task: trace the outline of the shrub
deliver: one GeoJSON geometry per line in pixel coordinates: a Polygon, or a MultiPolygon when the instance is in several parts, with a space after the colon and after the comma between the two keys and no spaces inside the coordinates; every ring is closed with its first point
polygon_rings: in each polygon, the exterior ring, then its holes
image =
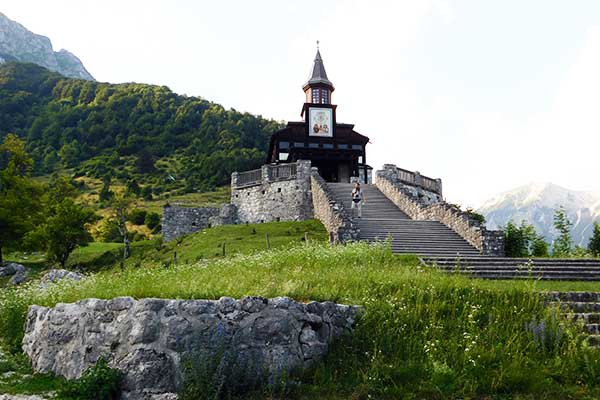
{"type": "Polygon", "coordinates": [[[132,210],[128,217],[129,221],[136,225],[143,225],[145,222],[145,220],[147,213],[145,210],[137,209],[133,209],[135,210],[132,210]]]}
{"type": "Polygon", "coordinates": [[[146,214],[144,223],[148,226],[149,229],[154,230],[160,223],[160,215],[156,213],[152,212],[146,214]]]}
{"type": "Polygon", "coordinates": [[[67,382],[58,392],[58,398],[66,400],[109,400],[118,399],[120,394],[120,383],[122,379],[122,373],[115,369],[111,369],[102,357],[97,362],[95,366],[87,370],[79,379],[67,382]]]}

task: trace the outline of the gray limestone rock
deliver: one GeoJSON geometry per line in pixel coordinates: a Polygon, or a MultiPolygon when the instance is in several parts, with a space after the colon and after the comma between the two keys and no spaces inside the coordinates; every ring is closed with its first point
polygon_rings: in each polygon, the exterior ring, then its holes
{"type": "Polygon", "coordinates": [[[62,269],[52,269],[43,276],[40,281],[40,287],[45,288],[50,284],[57,282],[61,280],[66,279],[77,281],[79,281],[85,277],[79,273],[66,270],[62,269]]]}
{"type": "MultiPolygon", "coordinates": [[[[220,365],[224,362],[241,372],[245,379],[256,381],[266,377],[273,383],[283,375],[291,375],[311,367],[325,355],[333,341],[343,335],[351,332],[360,308],[327,302],[303,304],[284,297],[269,299],[258,297],[245,297],[239,300],[224,296],[218,300],[195,300],[135,299],[125,297],[109,300],[87,299],[74,304],[58,304],[53,308],[31,306],[28,311],[23,348],[36,372],[51,372],[71,379],[78,378],[101,357],[105,358],[111,367],[121,370],[124,374],[122,385],[124,399],[174,399],[173,395],[184,383],[183,365],[193,359],[200,363],[220,355],[220,365]]],[[[237,379],[234,375],[223,379],[237,379]]]]}
{"type": "Polygon", "coordinates": [[[12,276],[9,282],[14,285],[19,285],[27,280],[27,271],[26,267],[20,264],[9,262],[4,264],[4,267],[0,268],[0,276],[12,276]]]}
{"type": "Polygon", "coordinates": [[[0,12],[0,63],[7,61],[16,61],[33,63],[57,72],[68,77],[89,80],[94,80],[94,79],[76,56],[66,50],[54,51],[50,39],[44,36],[32,33],[19,23],[11,20],[0,12]]]}

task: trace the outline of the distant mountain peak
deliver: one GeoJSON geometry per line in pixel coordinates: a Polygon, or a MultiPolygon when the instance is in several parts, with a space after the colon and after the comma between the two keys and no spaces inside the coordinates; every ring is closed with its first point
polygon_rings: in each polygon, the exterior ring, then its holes
{"type": "Polygon", "coordinates": [[[555,237],[553,225],[553,212],[560,207],[564,207],[569,218],[573,223],[572,237],[575,244],[586,246],[591,232],[591,227],[594,221],[600,222],[600,196],[590,192],[571,190],[550,182],[531,182],[527,184],[508,191],[503,192],[486,201],[477,211],[486,216],[488,227],[494,229],[505,225],[510,220],[516,223],[526,221],[535,226],[536,230],[550,241],[555,237]]]}
{"type": "Polygon", "coordinates": [[[50,39],[44,36],[33,33],[17,22],[10,19],[0,11],[0,64],[11,61],[28,62],[33,63],[59,73],[65,76],[73,78],[89,80],[95,80],[92,76],[86,69],[81,61],[74,55],[66,50],[62,49],[57,52],[54,51],[50,39]]]}

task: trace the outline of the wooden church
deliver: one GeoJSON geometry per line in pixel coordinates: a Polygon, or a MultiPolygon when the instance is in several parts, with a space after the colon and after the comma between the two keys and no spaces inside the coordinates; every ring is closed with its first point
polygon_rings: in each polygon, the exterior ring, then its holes
{"type": "Polygon", "coordinates": [[[318,168],[319,173],[327,182],[350,182],[352,177],[357,177],[361,182],[370,183],[372,169],[366,162],[366,148],[369,138],[354,131],[354,125],[337,123],[336,116],[336,105],[332,104],[332,94],[335,89],[332,82],[328,79],[319,49],[318,48],[310,77],[303,87],[305,94],[305,102],[302,108],[301,116],[304,120],[300,122],[289,122],[286,127],[272,135],[267,159],[267,163],[287,163],[299,160],[310,160],[313,167],[318,168]]]}

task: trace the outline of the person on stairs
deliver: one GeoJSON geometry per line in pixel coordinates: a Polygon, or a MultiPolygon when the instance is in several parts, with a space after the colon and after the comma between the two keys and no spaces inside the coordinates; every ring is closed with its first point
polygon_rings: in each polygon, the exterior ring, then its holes
{"type": "MultiPolygon", "coordinates": [[[[364,204],[365,198],[365,197],[360,187],[360,183],[356,182],[355,181],[351,196],[352,200],[351,209],[353,210],[357,207],[358,217],[359,218],[361,218],[362,214],[362,205],[364,204]]],[[[354,210],[353,212],[352,210],[353,216],[354,214],[354,210]]]]}

